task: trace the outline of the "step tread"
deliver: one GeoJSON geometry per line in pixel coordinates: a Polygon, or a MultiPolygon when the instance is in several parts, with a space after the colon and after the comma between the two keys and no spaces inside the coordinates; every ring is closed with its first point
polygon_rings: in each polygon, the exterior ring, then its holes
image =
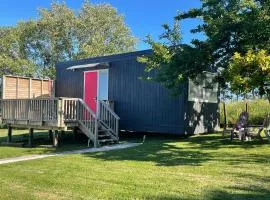
{"type": "Polygon", "coordinates": [[[114,139],[101,139],[103,140],[99,140],[99,142],[116,142],[116,140],[114,139]]]}

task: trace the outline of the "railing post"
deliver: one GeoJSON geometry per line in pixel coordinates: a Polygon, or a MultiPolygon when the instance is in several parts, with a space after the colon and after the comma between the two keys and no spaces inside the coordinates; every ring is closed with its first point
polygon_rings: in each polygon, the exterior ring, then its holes
{"type": "Polygon", "coordinates": [[[44,120],[43,106],[43,100],[40,100],[40,105],[41,119],[42,123],[44,120]]]}
{"type": "Polygon", "coordinates": [[[94,147],[97,148],[99,146],[98,141],[98,120],[96,116],[95,121],[95,128],[94,143],[94,147]]]}
{"type": "Polygon", "coordinates": [[[75,108],[76,106],[75,114],[75,118],[77,123],[79,119],[79,102],[77,99],[75,105],[76,105],[75,108]]]}
{"type": "Polygon", "coordinates": [[[59,127],[63,127],[64,125],[64,100],[62,99],[58,99],[57,110],[57,126],[59,127]]]}
{"type": "Polygon", "coordinates": [[[100,103],[98,99],[97,101],[96,115],[95,122],[95,136],[94,147],[97,148],[98,146],[98,129],[99,115],[99,111],[100,103]]]}
{"type": "Polygon", "coordinates": [[[28,111],[27,118],[28,119],[27,122],[28,124],[31,117],[30,111],[31,109],[32,104],[32,100],[30,99],[27,104],[28,104],[28,108],[27,113],[28,111]]]}
{"type": "Polygon", "coordinates": [[[100,117],[100,102],[97,98],[96,114],[96,118],[99,119],[100,117]]]}
{"type": "Polygon", "coordinates": [[[116,119],[116,134],[118,140],[119,138],[119,121],[120,120],[116,119]]]}
{"type": "Polygon", "coordinates": [[[15,122],[15,113],[17,108],[16,101],[17,100],[13,100],[12,105],[13,103],[12,108],[12,118],[15,122]],[[15,107],[15,105],[16,105],[16,106],[15,107]]]}

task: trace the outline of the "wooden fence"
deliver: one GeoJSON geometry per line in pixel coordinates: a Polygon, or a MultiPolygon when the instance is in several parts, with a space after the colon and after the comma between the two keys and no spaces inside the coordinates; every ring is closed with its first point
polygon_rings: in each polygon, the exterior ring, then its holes
{"type": "Polygon", "coordinates": [[[36,79],[24,77],[13,76],[5,75],[2,79],[2,99],[24,99],[41,98],[45,98],[54,97],[54,83],[52,80],[44,79],[36,79]]]}

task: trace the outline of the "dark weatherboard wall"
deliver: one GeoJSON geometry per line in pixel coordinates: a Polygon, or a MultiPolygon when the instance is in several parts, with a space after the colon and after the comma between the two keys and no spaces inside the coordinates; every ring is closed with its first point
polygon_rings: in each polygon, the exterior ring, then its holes
{"type": "Polygon", "coordinates": [[[116,55],[85,59],[83,60],[60,63],[57,65],[56,84],[56,97],[74,97],[83,98],[84,84],[84,71],[96,70],[100,67],[77,69],[73,71],[66,68],[77,65],[82,65],[94,63],[109,63],[109,100],[114,101],[115,105],[115,111],[120,117],[120,129],[139,132],[151,132],[177,134],[186,134],[201,133],[211,131],[217,126],[218,108],[217,104],[188,102],[187,94],[187,84],[182,95],[176,97],[172,97],[167,89],[157,83],[141,80],[140,77],[144,75],[144,65],[137,62],[137,57],[141,55],[147,55],[152,52],[150,50],[116,55]],[[214,119],[215,122],[210,123],[210,119],[214,119]]]}
{"type": "Polygon", "coordinates": [[[115,108],[116,112],[121,118],[121,128],[129,130],[158,132],[169,133],[180,133],[184,131],[183,114],[184,98],[180,97],[172,97],[166,89],[159,84],[143,80],[138,77],[144,76],[144,66],[136,61],[136,59],[112,62],[111,65],[109,75],[109,99],[115,101],[115,108]]]}

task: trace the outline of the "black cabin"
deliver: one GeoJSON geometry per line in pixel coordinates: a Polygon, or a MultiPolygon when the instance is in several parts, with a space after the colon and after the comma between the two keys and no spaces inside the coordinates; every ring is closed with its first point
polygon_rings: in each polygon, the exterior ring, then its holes
{"type": "Polygon", "coordinates": [[[95,112],[97,112],[96,100],[103,100],[111,103],[115,112],[120,118],[120,130],[124,130],[138,132],[150,132],[182,135],[183,134],[195,134],[213,131],[219,127],[218,85],[213,82],[212,74],[208,74],[205,79],[198,85],[191,81],[186,84],[181,95],[174,98],[168,90],[158,83],[143,80],[139,78],[145,75],[144,68],[144,64],[137,62],[137,56],[148,55],[153,51],[147,50],[143,51],[98,57],[74,61],[59,63],[56,68],[56,97],[66,97],[79,98],[83,99],[90,108],[95,112]]]}

